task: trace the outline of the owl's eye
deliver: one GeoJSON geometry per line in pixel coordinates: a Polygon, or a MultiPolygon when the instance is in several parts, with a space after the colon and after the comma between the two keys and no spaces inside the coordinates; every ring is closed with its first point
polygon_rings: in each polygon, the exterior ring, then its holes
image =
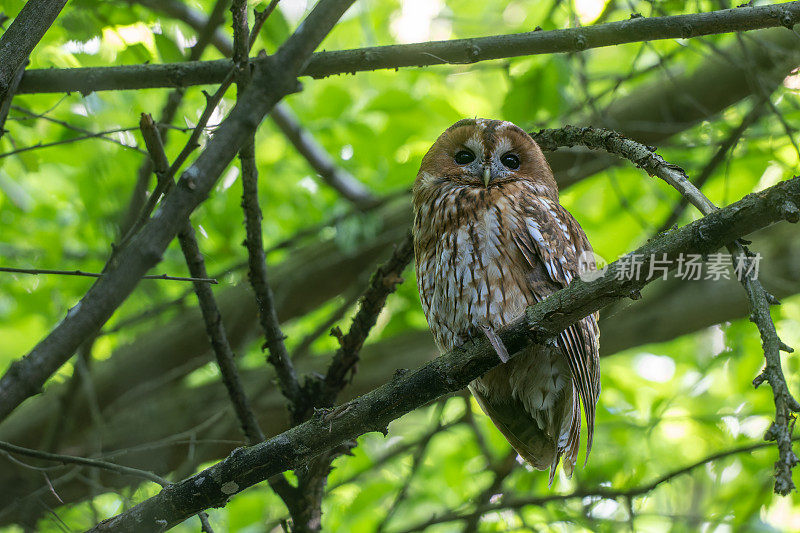
{"type": "Polygon", "coordinates": [[[461,150],[456,153],[454,157],[455,162],[460,165],[464,165],[473,162],[475,159],[475,155],[471,151],[465,150],[461,150]]]}
{"type": "Polygon", "coordinates": [[[508,168],[513,170],[518,169],[520,165],[519,157],[511,153],[507,153],[500,157],[501,163],[508,168]]]}

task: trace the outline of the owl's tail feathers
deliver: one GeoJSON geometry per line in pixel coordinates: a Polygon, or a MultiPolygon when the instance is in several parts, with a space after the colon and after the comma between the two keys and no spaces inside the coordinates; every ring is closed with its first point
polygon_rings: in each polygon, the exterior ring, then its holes
{"type": "MultiPolygon", "coordinates": [[[[578,390],[574,382],[572,384],[572,394],[565,399],[564,410],[565,422],[568,421],[569,429],[564,433],[565,427],[562,426],[561,441],[566,440],[565,444],[561,449],[565,456],[562,462],[562,467],[566,475],[571,478],[577,459],[580,443],[581,413],[578,390]],[[569,415],[569,420],[565,419],[569,415]]],[[[588,459],[588,449],[587,451],[587,461],[588,459]]],[[[551,474],[551,484],[552,482],[552,472],[551,474]]]]}
{"type": "Polygon", "coordinates": [[[539,470],[550,470],[548,484],[552,484],[559,461],[566,476],[571,477],[575,466],[578,451],[581,419],[579,403],[573,400],[578,397],[573,390],[573,396],[564,398],[552,408],[562,416],[555,416],[545,423],[545,428],[527,412],[522,402],[515,398],[506,398],[502,401],[491,401],[471,384],[470,390],[480,406],[521,457],[533,467],[539,470]]]}
{"type": "Polygon", "coordinates": [[[537,470],[545,470],[558,464],[560,455],[557,450],[557,442],[543,430],[527,412],[523,404],[519,400],[508,398],[509,401],[499,402],[492,402],[472,385],[469,386],[470,390],[480,406],[521,457],[537,470]]]}

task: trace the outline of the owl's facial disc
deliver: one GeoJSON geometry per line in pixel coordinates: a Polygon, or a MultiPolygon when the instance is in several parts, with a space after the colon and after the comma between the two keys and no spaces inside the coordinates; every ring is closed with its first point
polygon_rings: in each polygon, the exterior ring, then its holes
{"type": "Polygon", "coordinates": [[[557,189],[548,165],[539,147],[525,131],[509,122],[483,119],[465,119],[457,122],[442,133],[423,159],[418,177],[437,177],[440,181],[418,180],[420,187],[445,181],[455,185],[478,189],[501,189],[510,184],[519,181],[532,182],[540,195],[557,197],[557,189]]]}

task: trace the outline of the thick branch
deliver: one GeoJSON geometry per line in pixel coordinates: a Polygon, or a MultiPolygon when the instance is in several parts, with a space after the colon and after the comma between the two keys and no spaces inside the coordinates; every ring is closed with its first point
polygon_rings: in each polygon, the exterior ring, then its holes
{"type": "MultiPolygon", "coordinates": [[[[410,230],[387,262],[379,267],[372,276],[369,284],[360,300],[359,308],[346,335],[342,335],[338,328],[331,332],[339,337],[340,347],[335,354],[324,379],[308,378],[304,385],[303,405],[297,405],[294,412],[294,424],[307,420],[319,408],[329,408],[334,405],[339,394],[347,385],[349,376],[353,375],[364,343],[384,306],[388,297],[403,280],[401,275],[413,257],[413,240],[410,230]]],[[[356,445],[355,441],[348,441],[336,450],[320,454],[296,472],[298,479],[298,492],[303,495],[299,512],[292,510],[293,527],[298,532],[314,532],[321,530],[321,503],[325,492],[324,487],[331,469],[333,459],[339,454],[347,452],[356,445]]],[[[336,410],[327,410],[325,416],[331,417],[336,416],[336,410]]]]}
{"type": "MultiPolygon", "coordinates": [[[[391,421],[448,393],[458,391],[500,362],[488,340],[481,338],[449,352],[412,372],[397,373],[395,379],[379,388],[330,412],[320,412],[310,420],[254,447],[236,450],[226,459],[193,476],[164,489],[160,493],[118,516],[101,523],[94,531],[141,529],[150,530],[159,524],[169,527],[208,507],[222,505],[234,494],[276,473],[299,466],[345,441],[371,431],[385,431],[391,421]]],[[[652,256],[665,254],[674,261],[679,253],[708,253],[755,230],[784,219],[785,212],[782,206],[786,203],[800,204],[800,178],[795,178],[741,200],[677,230],[654,238],[633,253],[644,258],[644,270],[648,269],[652,256]]],[[[635,293],[653,279],[625,279],[620,273],[620,262],[614,262],[602,277],[589,283],[578,280],[527,310],[524,316],[499,334],[509,353],[515,353],[532,342],[545,343],[571,324],[613,302],[635,293]]]]}
{"type": "Polygon", "coordinates": [[[116,262],[67,315],[64,320],[23,359],[14,363],[0,381],[0,419],[4,419],[23,400],[39,391],[44,383],[74,352],[82,341],[101,327],[136,286],[142,275],[159,261],[161,255],[196,207],[205,200],[221,174],[264,117],[281,98],[297,90],[296,76],[310,55],[354,0],[321,0],[295,32],[277,52],[256,68],[253,81],[194,164],[183,173],[178,183],[170,192],[156,213],[119,254],[116,262]]]}
{"type": "MultiPolygon", "coordinates": [[[[337,74],[415,66],[425,66],[441,64],[468,64],[488,60],[539,54],[577,52],[592,48],[663,39],[686,38],[722,33],[739,32],[779,26],[791,28],[800,20],[800,1],[781,4],[730,9],[694,14],[649,18],[642,17],[594,26],[474,38],[315,53],[300,74],[319,78],[337,74]]],[[[20,84],[19,93],[116,90],[184,86],[219,83],[233,65],[230,59],[206,62],[69,69],[43,69],[27,71],[20,84]]]]}
{"type": "Polygon", "coordinates": [[[0,102],[4,101],[11,88],[12,82],[19,69],[24,69],[30,54],[60,13],[67,0],[29,0],[5,32],[0,39],[0,91],[0,102]]]}

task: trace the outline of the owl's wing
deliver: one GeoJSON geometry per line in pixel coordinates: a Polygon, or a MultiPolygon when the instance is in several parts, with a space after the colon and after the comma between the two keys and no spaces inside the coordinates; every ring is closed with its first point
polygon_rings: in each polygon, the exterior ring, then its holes
{"type": "MultiPolygon", "coordinates": [[[[529,277],[530,289],[536,301],[540,301],[556,290],[567,286],[578,273],[580,255],[592,249],[584,232],[576,220],[556,201],[541,196],[533,196],[519,208],[518,214],[521,218],[512,237],[531,269],[529,277]]],[[[596,404],[600,392],[599,371],[599,330],[595,313],[572,325],[560,334],[558,344],[567,357],[570,370],[577,386],[586,417],[588,433],[586,458],[591,450],[596,404]]]]}

